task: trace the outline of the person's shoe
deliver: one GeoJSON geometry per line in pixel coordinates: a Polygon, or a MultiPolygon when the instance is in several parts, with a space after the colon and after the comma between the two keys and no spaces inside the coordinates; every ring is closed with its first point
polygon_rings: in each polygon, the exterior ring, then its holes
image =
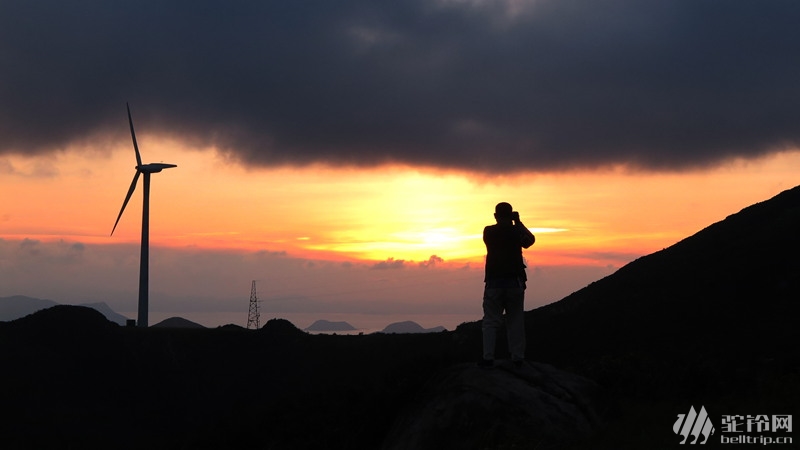
{"type": "Polygon", "coordinates": [[[493,368],[494,364],[494,360],[488,359],[483,359],[478,362],[477,366],[481,368],[488,369],[493,368]]]}

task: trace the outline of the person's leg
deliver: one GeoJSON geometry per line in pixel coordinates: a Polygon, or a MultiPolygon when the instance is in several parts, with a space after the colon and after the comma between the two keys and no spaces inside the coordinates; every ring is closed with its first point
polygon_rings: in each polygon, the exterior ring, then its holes
{"type": "Polygon", "coordinates": [[[494,360],[497,329],[502,325],[503,320],[502,289],[492,288],[488,288],[484,289],[483,306],[484,313],[482,322],[483,342],[483,356],[484,360],[494,360]]]}
{"type": "Polygon", "coordinates": [[[523,361],[525,357],[526,343],[524,319],[524,290],[520,288],[506,289],[506,303],[505,301],[507,336],[509,349],[513,361],[523,361]]]}

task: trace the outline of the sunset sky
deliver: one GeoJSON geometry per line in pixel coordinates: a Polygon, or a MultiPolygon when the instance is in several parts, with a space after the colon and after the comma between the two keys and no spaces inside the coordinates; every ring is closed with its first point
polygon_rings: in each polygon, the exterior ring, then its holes
{"type": "Polygon", "coordinates": [[[129,101],[143,161],[173,163],[179,167],[152,175],[150,323],[176,315],[210,326],[246,323],[251,280],[257,280],[263,320],[283,316],[303,328],[316,319],[345,320],[364,329],[381,328],[392,321],[411,319],[427,327],[480,319],[484,247],[480,235],[498,201],[510,201],[538,240],[525,254],[529,265],[528,309],[555,301],[639,257],[668,246],[749,205],[800,184],[800,60],[800,33],[796,26],[800,5],[794,2],[429,0],[382,3],[366,2],[143,2],[134,7],[112,2],[2,2],[0,10],[0,296],[25,295],[66,303],[103,302],[131,318],[136,316],[141,215],[141,181],[113,236],[109,235],[135,171],[125,105],[129,101]]]}

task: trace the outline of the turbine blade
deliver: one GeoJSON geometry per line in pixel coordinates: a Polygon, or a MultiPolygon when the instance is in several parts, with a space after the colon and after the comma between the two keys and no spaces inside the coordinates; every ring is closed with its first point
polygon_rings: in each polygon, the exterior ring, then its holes
{"type": "Polygon", "coordinates": [[[112,236],[119,221],[123,213],[125,208],[131,197],[135,189],[140,173],[137,169],[134,177],[126,196],[119,214],[117,218],[111,233],[112,236]]]}
{"type": "Polygon", "coordinates": [[[134,127],[131,116],[129,105],[127,102],[126,105],[128,116],[131,134],[134,147],[137,161],[137,166],[141,166],[142,162],[139,151],[137,141],[135,135],[134,127]]]}

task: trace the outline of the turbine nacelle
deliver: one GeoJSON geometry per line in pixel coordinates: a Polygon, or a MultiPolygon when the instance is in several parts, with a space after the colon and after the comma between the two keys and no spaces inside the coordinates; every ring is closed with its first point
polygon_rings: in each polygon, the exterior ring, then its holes
{"type": "Polygon", "coordinates": [[[156,173],[160,172],[164,169],[178,167],[174,164],[158,163],[151,163],[149,164],[145,164],[136,166],[137,171],[144,173],[156,173]]]}

